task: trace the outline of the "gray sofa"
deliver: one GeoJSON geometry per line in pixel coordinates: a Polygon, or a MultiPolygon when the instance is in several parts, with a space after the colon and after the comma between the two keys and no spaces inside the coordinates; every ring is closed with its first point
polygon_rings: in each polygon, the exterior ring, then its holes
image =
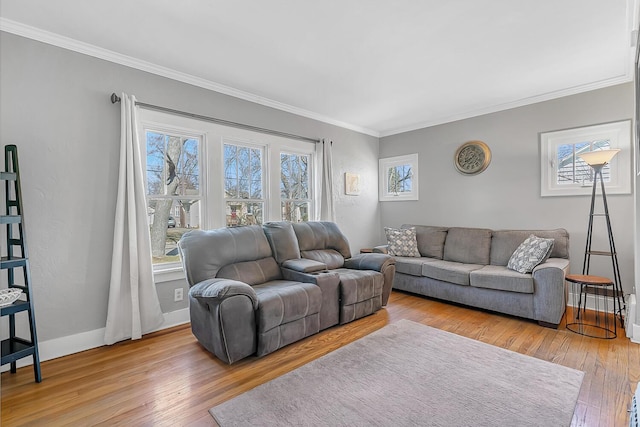
{"type": "Polygon", "coordinates": [[[278,222],[269,224],[207,230],[194,230],[184,234],[178,244],[179,250],[189,286],[190,315],[192,332],[203,346],[221,360],[231,363],[251,355],[262,356],[334,325],[346,323],[375,312],[385,304],[391,289],[395,266],[393,257],[381,254],[361,254],[351,256],[347,240],[334,223],[320,222],[297,224],[278,222]]]}
{"type": "Polygon", "coordinates": [[[495,230],[476,228],[442,227],[404,224],[402,228],[415,228],[418,248],[421,257],[396,257],[396,271],[393,288],[418,294],[512,315],[535,320],[544,326],[557,328],[565,310],[564,278],[569,269],[569,235],[565,229],[547,230],[495,230]],[[554,244],[549,258],[534,268],[531,274],[523,274],[506,268],[512,254],[530,234],[545,238],[554,238],[554,244]]]}

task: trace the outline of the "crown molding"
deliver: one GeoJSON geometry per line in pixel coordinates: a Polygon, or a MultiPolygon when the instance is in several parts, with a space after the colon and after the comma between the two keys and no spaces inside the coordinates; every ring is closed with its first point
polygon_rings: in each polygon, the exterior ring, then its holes
{"type": "Polygon", "coordinates": [[[354,131],[376,137],[380,136],[377,131],[348,123],[310,111],[234,88],[172,69],[83,42],[21,23],[0,17],[0,31],[6,32],[86,55],[185,83],[258,104],[354,131]]]}
{"type": "Polygon", "coordinates": [[[471,118],[511,109],[551,100],[608,87],[633,81],[633,74],[631,73],[613,78],[548,93],[522,99],[506,103],[488,106],[482,108],[448,116],[439,117],[429,121],[419,122],[408,126],[380,131],[380,138],[390,136],[434,126],[471,118]]]}

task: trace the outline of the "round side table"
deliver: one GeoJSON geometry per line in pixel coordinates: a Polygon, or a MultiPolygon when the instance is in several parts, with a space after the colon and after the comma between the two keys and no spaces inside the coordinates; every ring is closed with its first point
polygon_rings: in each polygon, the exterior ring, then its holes
{"type": "Polygon", "coordinates": [[[583,335],[595,338],[612,339],[617,337],[616,317],[616,298],[612,298],[615,294],[614,283],[605,277],[590,275],[567,275],[565,278],[569,285],[569,293],[572,304],[568,305],[566,317],[566,326],[568,330],[583,335]],[[609,299],[613,299],[613,311],[609,310],[609,299]],[[594,304],[587,310],[587,302],[594,304]]]}

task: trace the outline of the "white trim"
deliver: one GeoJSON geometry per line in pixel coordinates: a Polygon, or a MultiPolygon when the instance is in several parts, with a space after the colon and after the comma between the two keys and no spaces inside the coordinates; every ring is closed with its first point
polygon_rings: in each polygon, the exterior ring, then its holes
{"type": "Polygon", "coordinates": [[[0,17],[0,30],[34,40],[118,64],[182,82],[255,103],[319,121],[379,138],[380,133],[374,130],[348,123],[300,108],[224,85],[185,73],[102,48],[54,33],[0,17]]]}
{"type": "Polygon", "coordinates": [[[461,113],[444,116],[402,127],[379,131],[380,138],[448,123],[521,107],[533,104],[569,96],[591,91],[629,82],[633,81],[633,73],[627,73],[616,77],[588,84],[526,98],[501,104],[491,105],[461,113]]]}
{"type": "Polygon", "coordinates": [[[635,323],[632,326],[632,334],[630,338],[631,342],[635,343],[636,344],[640,344],[640,325],[635,323]]]}
{"type": "Polygon", "coordinates": [[[418,186],[419,180],[419,174],[418,153],[379,159],[379,170],[378,174],[379,180],[379,201],[406,201],[419,200],[419,190],[418,186]],[[388,184],[388,175],[387,171],[391,168],[405,165],[411,165],[411,191],[394,194],[387,192],[388,184]]]}
{"type": "MultiPolygon", "coordinates": [[[[38,348],[41,362],[104,346],[105,346],[104,340],[105,328],[101,328],[95,330],[84,332],[77,334],[40,342],[38,348]]],[[[190,322],[189,309],[185,308],[164,314],[164,323],[159,327],[149,333],[169,328],[190,322]]],[[[17,366],[21,367],[33,365],[33,357],[26,357],[17,361],[17,366]]],[[[4,372],[10,370],[10,365],[7,364],[1,367],[0,372],[4,372]]]]}
{"type": "MultiPolygon", "coordinates": [[[[632,156],[633,147],[631,143],[631,119],[561,130],[542,132],[539,134],[540,154],[540,197],[591,195],[593,190],[593,182],[562,184],[557,184],[557,152],[559,146],[591,142],[599,140],[608,140],[612,149],[621,149],[619,155],[613,158],[608,166],[611,170],[611,177],[610,182],[605,183],[606,191],[609,195],[616,194],[630,194],[632,177],[631,171],[633,167],[632,156]]],[[[597,183],[597,191],[600,191],[600,183],[597,183]]]]}

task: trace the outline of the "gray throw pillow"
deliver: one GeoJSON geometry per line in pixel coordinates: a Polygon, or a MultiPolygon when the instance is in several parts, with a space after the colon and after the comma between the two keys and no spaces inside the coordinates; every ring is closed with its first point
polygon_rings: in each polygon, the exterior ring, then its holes
{"type": "Polygon", "coordinates": [[[412,257],[422,257],[417,247],[416,228],[399,229],[389,228],[385,227],[385,232],[387,239],[389,256],[390,255],[412,257]]]}
{"type": "Polygon", "coordinates": [[[547,260],[550,254],[554,244],[554,239],[550,238],[547,239],[538,237],[532,234],[514,251],[508,262],[507,268],[524,274],[529,273],[539,264],[547,260]]]}

